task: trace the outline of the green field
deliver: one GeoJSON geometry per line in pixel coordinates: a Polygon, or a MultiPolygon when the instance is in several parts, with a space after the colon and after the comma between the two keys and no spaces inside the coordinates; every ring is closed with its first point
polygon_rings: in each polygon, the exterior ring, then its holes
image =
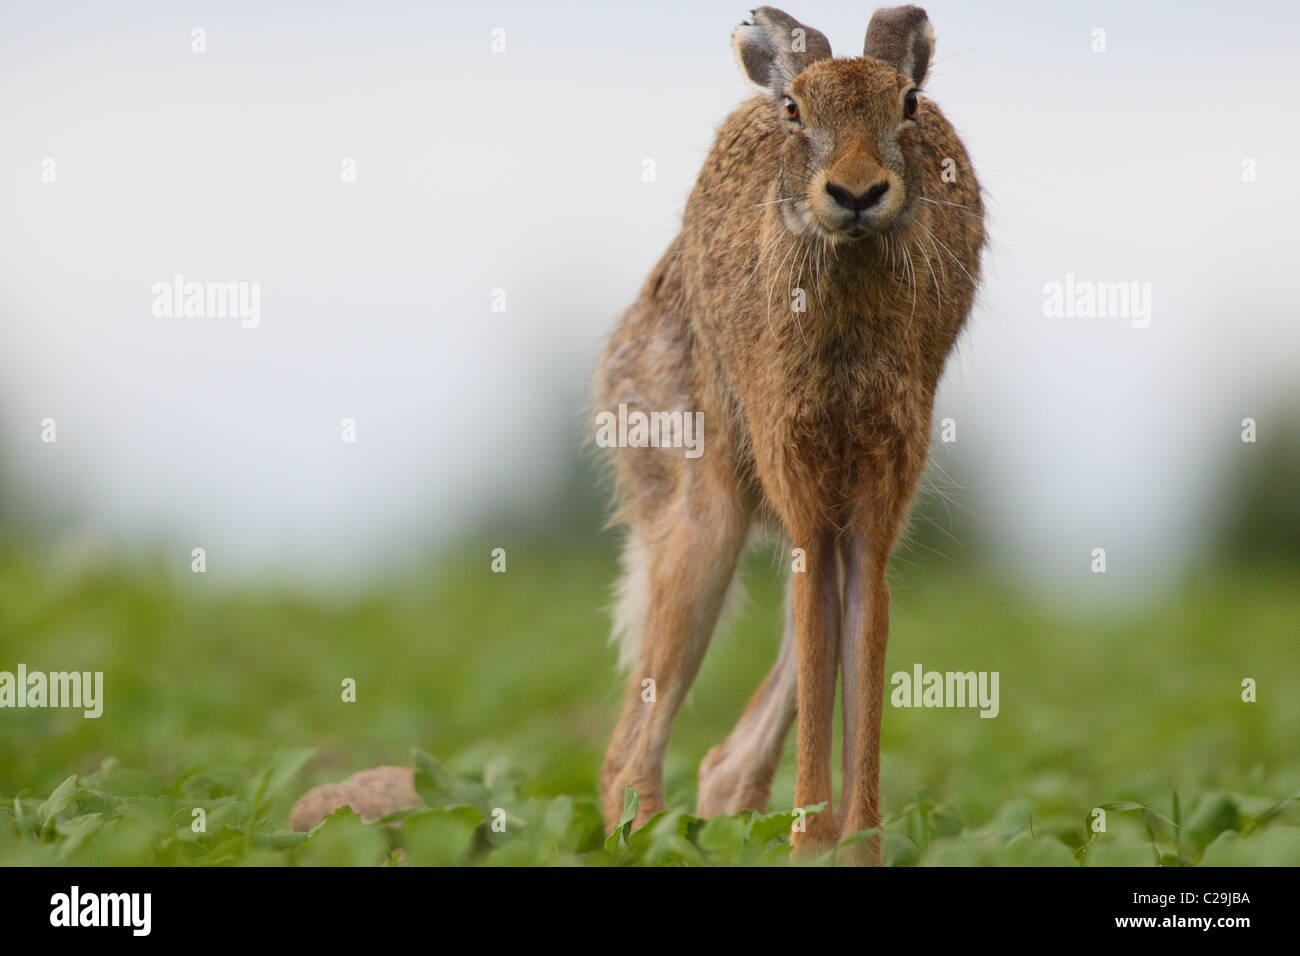
{"type": "MultiPolygon", "coordinates": [[[[767,555],[746,562],[747,603],[715,644],[678,722],[667,765],[668,813],[638,831],[604,832],[595,809],[595,781],[620,694],[605,613],[614,565],[606,544],[587,552],[540,544],[511,546],[507,573],[489,573],[489,546],[468,545],[359,597],[323,598],[277,588],[218,591],[204,577],[144,564],[58,570],[12,551],[0,558],[0,669],[104,671],[106,703],[98,720],[59,710],[0,710],[0,863],[332,864],[785,863],[789,813],[698,821],[693,815],[695,767],[708,748],[723,738],[776,654],[781,586],[767,555]],[[344,810],[306,837],[288,832],[287,810],[304,789],[383,762],[418,766],[418,788],[430,806],[397,821],[364,824],[344,810]],[[507,813],[504,834],[483,824],[497,806],[507,813]],[[190,829],[194,807],[207,809],[206,833],[190,829]],[[356,679],[356,703],[341,700],[343,679],[356,679]]],[[[1300,589],[1292,566],[1196,576],[1154,605],[1127,612],[1061,611],[961,566],[923,559],[895,573],[889,670],[998,670],[1001,714],[981,720],[975,710],[885,710],[883,793],[885,860],[895,864],[1300,864],[1300,589]],[[1091,833],[1089,812],[1109,806],[1105,833],[1091,833]],[[1242,702],[1242,679],[1256,680],[1258,701],[1242,702]]],[[[789,810],[793,795],[792,741],[774,789],[771,811],[789,810]]]]}

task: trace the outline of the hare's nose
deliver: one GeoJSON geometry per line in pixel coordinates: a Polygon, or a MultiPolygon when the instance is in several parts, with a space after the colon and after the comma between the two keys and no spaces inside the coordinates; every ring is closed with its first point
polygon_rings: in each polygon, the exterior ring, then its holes
{"type": "Polygon", "coordinates": [[[854,212],[866,210],[877,204],[889,188],[889,179],[883,179],[862,193],[855,195],[848,190],[827,180],[825,188],[827,193],[841,206],[854,212]]]}

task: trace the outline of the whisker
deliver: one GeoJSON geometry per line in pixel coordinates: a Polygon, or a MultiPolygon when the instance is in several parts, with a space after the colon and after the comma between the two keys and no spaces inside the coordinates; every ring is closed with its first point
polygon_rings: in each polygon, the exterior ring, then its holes
{"type": "MultiPolygon", "coordinates": [[[[918,239],[918,248],[924,257],[932,277],[938,302],[938,308],[942,311],[942,305],[941,292],[937,277],[931,264],[928,255],[920,244],[918,239]]],[[[910,330],[911,322],[909,319],[909,323],[906,331],[910,330]]]]}
{"type": "Polygon", "coordinates": [[[927,232],[935,242],[937,242],[942,249],[947,252],[952,259],[971,282],[974,286],[978,284],[951,250],[923,224],[918,221],[916,225],[927,232]]]}
{"type": "Polygon", "coordinates": [[[757,258],[755,265],[749,276],[740,288],[740,293],[744,290],[752,280],[761,266],[764,258],[772,251],[783,233],[783,230],[778,230],[771,240],[767,244],[757,258]]]}
{"type": "Polygon", "coordinates": [[[777,270],[777,274],[775,278],[771,277],[769,261],[767,304],[767,313],[769,328],[773,331],[774,337],[776,334],[775,329],[772,325],[771,314],[771,297],[775,282],[779,280],[780,272],[784,269],[786,261],[797,246],[797,242],[792,242],[781,262],[777,270]]]}
{"type": "Polygon", "coordinates": [[[932,203],[936,205],[952,207],[964,210],[973,215],[977,215],[976,211],[971,207],[961,204],[947,201],[937,200],[927,197],[918,195],[917,198],[924,202],[932,203]]]}

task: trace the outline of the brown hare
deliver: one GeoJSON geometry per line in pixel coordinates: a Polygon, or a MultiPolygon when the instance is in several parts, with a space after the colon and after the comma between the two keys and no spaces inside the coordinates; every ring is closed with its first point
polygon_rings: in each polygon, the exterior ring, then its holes
{"type": "MultiPolygon", "coordinates": [[[[836,840],[879,825],[877,786],[889,601],[885,569],[926,461],[935,388],[976,293],[984,231],[980,190],[962,142],[921,88],[932,58],[933,34],[924,10],[909,6],[877,11],[868,25],[863,57],[834,59],[824,35],[767,6],[734,31],[732,45],[744,75],[761,90],[723,123],[685,208],[683,227],[610,337],[596,375],[596,407],[680,423],[689,414],[705,424],[701,455],[635,434],[613,453],[619,520],[629,528],[615,625],[631,672],[626,699],[602,769],[605,818],[617,822],[628,786],[639,792],[638,825],[663,808],[662,767],[672,722],[702,662],[750,528],[757,521],[783,532],[791,557],[784,642],[777,661],[727,740],[708,753],[699,770],[699,814],[764,807],[790,724],[798,717],[795,806],[828,805],[791,835],[796,856],[805,858],[834,847],[836,840]],[[843,680],[842,799],[832,807],[833,712],[837,677],[843,680]]],[[[879,862],[878,837],[843,846],[838,860],[879,862]]]]}

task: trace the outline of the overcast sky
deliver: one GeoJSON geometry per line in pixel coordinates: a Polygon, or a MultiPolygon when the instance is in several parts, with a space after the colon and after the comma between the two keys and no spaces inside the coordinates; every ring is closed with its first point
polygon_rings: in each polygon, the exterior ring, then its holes
{"type": "MultiPolygon", "coordinates": [[[[44,3],[0,14],[0,167],[15,201],[0,223],[0,465],[37,510],[114,541],[208,547],[210,566],[294,576],[361,574],[416,541],[449,541],[504,508],[543,501],[575,452],[584,382],[604,335],[670,239],[715,127],[748,92],[729,50],[729,32],[748,7],[720,2],[466,4],[366,3],[44,3]],[[153,286],[180,273],[187,279],[260,283],[260,322],[155,316],[153,286]],[[57,421],[57,443],[41,443],[42,419],[57,421]],[[341,419],[356,420],[356,443],[340,441],[341,419]],[[493,289],[505,289],[506,312],[492,312],[493,289]],[[657,180],[643,182],[643,160],[654,159],[657,180]]],[[[980,304],[948,372],[937,415],[957,419],[958,443],[935,450],[938,462],[962,473],[967,504],[994,533],[995,561],[1051,588],[1086,585],[1091,548],[1107,547],[1110,574],[1133,582],[1164,579],[1205,542],[1230,458],[1254,451],[1239,440],[1241,418],[1259,417],[1262,442],[1277,406],[1291,400],[1300,335],[1297,319],[1300,108],[1294,3],[927,3],[938,45],[928,91],[961,132],[987,192],[991,241],[980,304]],[[1044,316],[1045,283],[1081,280],[1150,283],[1151,323],[1044,316]],[[1095,29],[1105,30],[1105,52],[1093,52],[1095,29]]],[[[872,6],[801,1],[788,12],[825,32],[839,55],[858,55],[872,6]]]]}

